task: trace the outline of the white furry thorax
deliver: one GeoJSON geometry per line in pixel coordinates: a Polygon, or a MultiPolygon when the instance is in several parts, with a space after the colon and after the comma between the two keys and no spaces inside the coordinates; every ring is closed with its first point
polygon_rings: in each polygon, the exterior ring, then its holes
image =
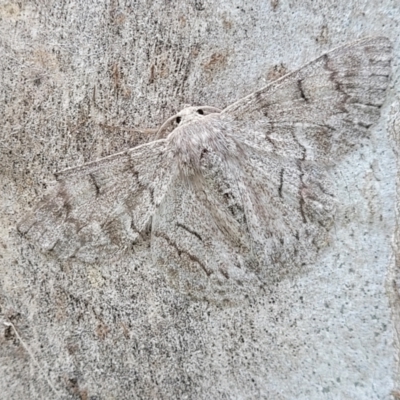
{"type": "Polygon", "coordinates": [[[236,144],[232,137],[231,126],[225,122],[218,113],[213,113],[206,115],[199,115],[197,111],[199,107],[188,107],[179,112],[176,118],[180,118],[179,125],[167,137],[168,146],[172,156],[176,160],[179,171],[185,175],[199,172],[201,168],[201,163],[203,158],[217,154],[221,161],[227,161],[227,158],[233,154],[237,154],[237,150],[233,150],[232,146],[236,147],[236,144]]]}

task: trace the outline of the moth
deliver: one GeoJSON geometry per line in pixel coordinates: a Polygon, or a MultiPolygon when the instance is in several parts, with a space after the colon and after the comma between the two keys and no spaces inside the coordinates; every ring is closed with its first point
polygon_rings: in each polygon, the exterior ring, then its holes
{"type": "Polygon", "coordinates": [[[226,286],[239,287],[249,282],[264,283],[288,270],[298,268],[313,261],[318,253],[329,241],[329,231],[334,219],[337,200],[330,171],[335,162],[353,150],[364,139],[368,138],[370,128],[379,118],[389,80],[391,56],[391,44],[387,38],[378,37],[364,39],[328,52],[296,71],[288,74],[221,110],[211,107],[187,107],[163,124],[154,141],[56,174],[58,185],[55,191],[18,225],[18,230],[39,245],[42,250],[50,252],[62,259],[74,258],[89,262],[102,262],[103,257],[124,253],[133,258],[138,248],[148,248],[155,263],[164,266],[170,281],[186,293],[201,293],[223,291],[226,286]]]}

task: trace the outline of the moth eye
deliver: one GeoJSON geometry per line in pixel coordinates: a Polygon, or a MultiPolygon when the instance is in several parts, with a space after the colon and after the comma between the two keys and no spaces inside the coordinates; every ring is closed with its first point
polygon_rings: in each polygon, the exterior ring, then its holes
{"type": "Polygon", "coordinates": [[[178,116],[176,119],[177,124],[179,124],[181,121],[181,117],[178,116]]]}
{"type": "Polygon", "coordinates": [[[198,114],[203,115],[204,115],[204,111],[202,109],[198,109],[197,112],[198,114]]]}

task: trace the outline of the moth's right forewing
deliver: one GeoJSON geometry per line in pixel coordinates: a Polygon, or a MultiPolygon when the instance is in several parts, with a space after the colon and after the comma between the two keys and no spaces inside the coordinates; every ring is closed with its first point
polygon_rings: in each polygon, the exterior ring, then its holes
{"type": "Polygon", "coordinates": [[[221,114],[221,118],[230,118],[236,125],[236,131],[239,139],[250,145],[288,157],[311,160],[322,159],[335,159],[350,150],[366,136],[370,127],[379,119],[380,109],[384,102],[391,72],[392,47],[388,39],[381,37],[365,39],[336,49],[318,58],[298,70],[275,81],[226,108],[221,114]]]}

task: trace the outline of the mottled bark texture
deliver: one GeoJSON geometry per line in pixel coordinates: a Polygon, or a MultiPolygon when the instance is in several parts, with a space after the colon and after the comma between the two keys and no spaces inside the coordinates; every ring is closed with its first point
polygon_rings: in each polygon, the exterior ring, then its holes
{"type": "Polygon", "coordinates": [[[248,2],[97,2],[71,3],[0,2],[1,87],[0,202],[1,290],[0,387],[6,398],[78,398],[82,399],[135,398],[335,398],[376,399],[397,395],[395,326],[398,310],[394,237],[396,230],[396,154],[393,150],[398,137],[398,107],[393,90],[385,91],[392,57],[391,89],[398,82],[397,6],[391,2],[338,2],[333,9],[318,1],[296,4],[248,2]],[[275,84],[267,84],[336,46],[370,35],[388,37],[394,46],[393,53],[386,39],[377,39],[329,54],[275,84]],[[187,104],[212,106],[221,109],[187,109],[177,115],[180,128],[155,133],[164,121],[187,104]],[[53,175],[53,173],[120,152],[102,161],[53,175]],[[47,192],[42,208],[28,215],[47,192]]]}

